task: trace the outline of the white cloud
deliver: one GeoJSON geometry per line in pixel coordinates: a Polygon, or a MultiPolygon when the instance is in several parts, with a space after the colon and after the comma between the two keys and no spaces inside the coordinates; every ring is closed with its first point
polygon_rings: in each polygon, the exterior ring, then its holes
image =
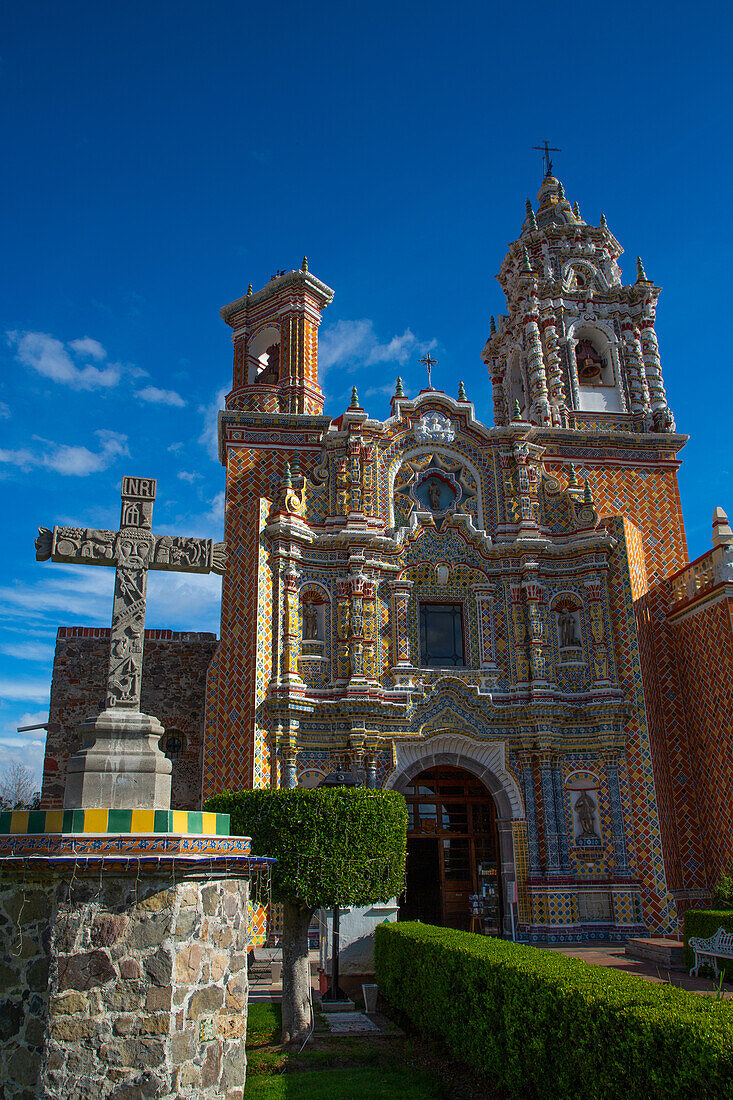
{"type": "Polygon", "coordinates": [[[4,678],[0,679],[0,698],[3,702],[16,701],[38,703],[48,702],[50,687],[50,677],[41,678],[34,680],[29,680],[13,677],[12,679],[4,678]]]}
{"type": "Polygon", "coordinates": [[[178,442],[171,443],[168,447],[168,451],[177,454],[182,450],[184,445],[183,442],[178,441],[178,442]]]}
{"type": "Polygon", "coordinates": [[[323,375],[334,365],[350,370],[385,362],[405,363],[412,355],[421,354],[435,347],[437,340],[419,341],[408,327],[402,335],[396,335],[385,343],[380,342],[370,319],[356,320],[340,320],[330,327],[325,329],[319,337],[319,372],[323,375]]]}
{"type": "Polygon", "coordinates": [[[0,419],[7,419],[11,417],[11,410],[9,406],[4,402],[0,402],[0,419]]]}
{"type": "Polygon", "coordinates": [[[129,454],[126,435],[101,428],[94,433],[99,441],[100,447],[97,452],[92,452],[87,447],[56,443],[37,436],[33,438],[45,446],[33,451],[26,448],[15,450],[0,449],[0,462],[17,466],[24,470],[36,467],[46,468],[65,476],[86,476],[106,469],[118,458],[129,454]]]}
{"type": "Polygon", "coordinates": [[[175,390],[165,390],[152,386],[148,386],[139,391],[136,391],[135,396],[139,399],[146,402],[158,404],[163,404],[175,407],[184,407],[187,403],[175,390]]]}
{"type": "Polygon", "coordinates": [[[47,378],[75,389],[90,389],[117,386],[121,375],[121,366],[117,363],[109,364],[102,369],[83,361],[90,358],[100,361],[106,358],[106,351],[99,342],[88,337],[66,344],[51,335],[39,332],[10,331],[7,335],[9,345],[16,348],[16,360],[47,378]]]}
{"type": "Polygon", "coordinates": [[[86,358],[92,358],[98,361],[104,360],[107,354],[103,346],[96,340],[85,336],[84,338],[71,341],[68,346],[81,357],[86,358]]]}
{"type": "Polygon", "coordinates": [[[191,483],[198,479],[199,479],[203,476],[199,472],[193,471],[187,471],[183,470],[178,472],[177,477],[180,479],[191,483]]]}
{"type": "Polygon", "coordinates": [[[17,660],[32,661],[43,661],[48,662],[52,660],[54,651],[54,644],[29,641],[15,643],[5,643],[0,646],[0,652],[17,660]]]}
{"type": "Polygon", "coordinates": [[[364,398],[388,395],[394,395],[396,387],[396,378],[394,381],[388,384],[380,386],[374,386],[367,389],[364,393],[364,398]]]}
{"type": "Polygon", "coordinates": [[[218,460],[218,413],[224,406],[227,388],[223,388],[218,391],[211,403],[206,406],[201,406],[199,410],[204,415],[204,426],[199,441],[206,449],[210,457],[214,460],[218,460]]]}
{"type": "Polygon", "coordinates": [[[87,625],[108,626],[111,615],[115,571],[111,568],[101,568],[45,563],[39,566],[38,580],[32,583],[20,583],[0,586],[0,618],[21,619],[25,625],[31,621],[37,625],[81,620],[87,625]]]}

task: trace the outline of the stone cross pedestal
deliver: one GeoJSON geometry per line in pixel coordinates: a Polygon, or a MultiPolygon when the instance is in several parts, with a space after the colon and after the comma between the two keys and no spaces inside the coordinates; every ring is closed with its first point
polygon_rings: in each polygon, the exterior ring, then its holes
{"type": "Polygon", "coordinates": [[[40,528],[36,542],[37,560],[116,567],[105,709],[82,725],[83,748],[69,759],[64,804],[66,808],[102,807],[111,809],[166,808],[170,806],[171,764],[158,746],[164,729],[155,717],[140,713],[146,599],[148,569],[203,573],[223,573],[226,565],[226,544],[182,536],[155,536],[151,529],[157,481],[153,478],[123,477],[121,490],[122,506],[119,531],[64,527],[40,528]]]}

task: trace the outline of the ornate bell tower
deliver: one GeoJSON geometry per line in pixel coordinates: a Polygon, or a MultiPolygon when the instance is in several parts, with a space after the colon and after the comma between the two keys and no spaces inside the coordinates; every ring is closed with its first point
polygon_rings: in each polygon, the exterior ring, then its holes
{"type": "Polygon", "coordinates": [[[656,304],[660,291],[647,277],[639,259],[635,284],[622,285],[617,261],[623,250],[607,226],[603,214],[598,228],[583,221],[577,202],[572,207],[559,180],[548,173],[540,187],[536,214],[528,198],[520,237],[511,246],[497,277],[507,298],[508,314],[491,321],[491,332],[482,354],[492,379],[496,426],[522,420],[539,426],[641,432],[674,432],[674,421],[666,398],[654,325],[656,304]]]}
{"type": "Polygon", "coordinates": [[[305,256],[301,269],[276,273],[265,287],[253,294],[251,284],[246,295],[221,309],[220,316],[233,330],[234,362],[232,391],[227,395],[226,409],[240,411],[320,415],[323,410],[323,395],[318,382],[317,333],[322,311],[333,299],[333,291],[309,272],[305,256]]]}

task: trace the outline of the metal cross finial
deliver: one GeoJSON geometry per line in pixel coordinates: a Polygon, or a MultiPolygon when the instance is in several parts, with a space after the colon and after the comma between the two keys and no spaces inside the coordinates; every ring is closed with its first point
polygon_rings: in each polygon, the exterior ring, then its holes
{"type": "Polygon", "coordinates": [[[563,151],[559,148],[555,147],[550,147],[548,141],[545,139],[542,145],[533,147],[536,150],[542,152],[545,169],[545,176],[552,175],[552,160],[550,157],[550,153],[556,151],[563,151]]]}
{"type": "Polygon", "coordinates": [[[428,388],[432,390],[431,375],[432,367],[438,364],[438,360],[434,358],[428,353],[419,360],[420,364],[425,365],[427,369],[428,377],[428,388]]]}

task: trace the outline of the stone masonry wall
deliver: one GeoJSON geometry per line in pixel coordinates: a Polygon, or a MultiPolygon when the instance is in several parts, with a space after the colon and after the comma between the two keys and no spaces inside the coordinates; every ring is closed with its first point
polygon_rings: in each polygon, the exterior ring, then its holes
{"type": "MultiPolygon", "coordinates": [[[[200,809],[206,674],[218,643],[215,634],[177,632],[166,630],[146,630],[141,705],[143,711],[158,718],[169,736],[173,730],[180,735],[181,751],[170,755],[172,762],[172,809],[200,809]]],[[[67,759],[82,745],[78,730],[82,721],[103,708],[108,660],[109,629],[63,626],[58,630],[51,691],[49,721],[42,791],[42,807],[59,809],[63,804],[67,759]]]]}
{"type": "Polygon", "coordinates": [[[94,867],[25,872],[0,860],[0,1095],[5,1100],[160,1100],[190,1097],[199,1100],[243,1100],[247,995],[247,879],[188,877],[180,866],[146,871],[144,864],[126,873],[98,860],[94,867]]]}

